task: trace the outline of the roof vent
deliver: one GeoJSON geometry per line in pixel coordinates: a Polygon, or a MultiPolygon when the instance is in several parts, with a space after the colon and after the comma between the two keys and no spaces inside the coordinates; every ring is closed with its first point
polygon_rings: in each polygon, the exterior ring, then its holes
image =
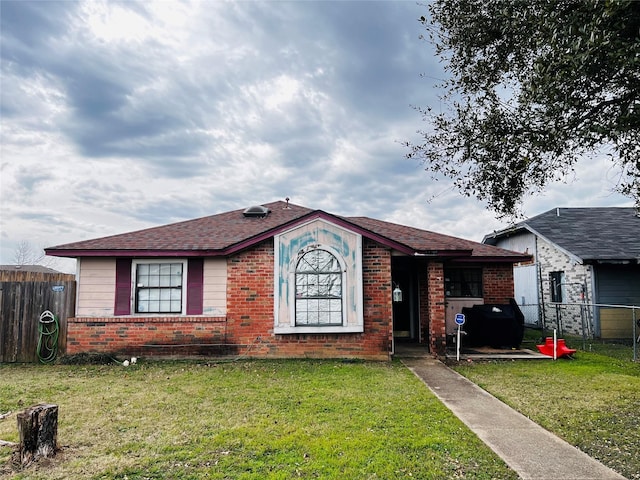
{"type": "Polygon", "coordinates": [[[244,217],[252,217],[263,218],[267,216],[270,212],[269,208],[259,205],[255,205],[257,206],[252,206],[244,210],[243,213],[244,217]]]}

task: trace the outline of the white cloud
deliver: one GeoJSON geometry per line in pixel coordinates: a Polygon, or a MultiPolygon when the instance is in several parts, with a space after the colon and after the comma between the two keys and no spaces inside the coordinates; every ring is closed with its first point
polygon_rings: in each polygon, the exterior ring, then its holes
{"type": "MultiPolygon", "coordinates": [[[[478,202],[451,191],[449,182],[433,182],[416,162],[405,159],[401,141],[413,139],[422,125],[420,115],[410,107],[438,104],[432,80],[419,75],[441,76],[441,67],[426,42],[419,40],[422,6],[408,2],[89,2],[2,2],[1,164],[0,263],[9,263],[20,240],[46,246],[109,235],[291,197],[292,202],[342,215],[365,215],[476,240],[502,224],[478,202]]],[[[631,204],[609,190],[616,183],[605,160],[579,166],[574,184],[553,186],[543,195],[525,201],[525,213],[532,215],[556,206],[631,204]]]]}

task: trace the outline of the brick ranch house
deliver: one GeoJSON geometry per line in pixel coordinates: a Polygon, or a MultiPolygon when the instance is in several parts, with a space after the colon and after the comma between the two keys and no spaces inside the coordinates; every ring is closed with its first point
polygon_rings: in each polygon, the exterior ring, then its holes
{"type": "Polygon", "coordinates": [[[422,344],[434,355],[445,354],[448,306],[458,298],[464,302],[467,289],[475,291],[473,303],[506,303],[514,296],[513,263],[529,260],[529,256],[483,244],[365,217],[344,217],[280,201],[129,233],[46,248],[46,254],[78,259],[76,316],[67,320],[66,354],[97,352],[138,356],[240,354],[258,357],[317,357],[387,359],[394,353],[394,339],[422,344]]]}

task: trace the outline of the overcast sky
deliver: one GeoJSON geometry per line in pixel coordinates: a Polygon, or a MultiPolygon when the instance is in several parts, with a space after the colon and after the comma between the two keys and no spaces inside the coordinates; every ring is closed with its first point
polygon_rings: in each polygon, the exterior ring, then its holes
{"type": "MultiPolygon", "coordinates": [[[[0,1],[1,32],[1,177],[0,264],[13,263],[17,245],[24,240],[39,248],[145,228],[289,198],[293,203],[346,216],[368,216],[479,241],[487,233],[507,225],[477,201],[460,196],[445,180],[434,181],[415,160],[408,160],[402,142],[419,139],[415,132],[425,126],[413,106],[440,107],[436,85],[445,74],[429,43],[419,38],[423,31],[418,19],[427,9],[414,2],[248,2],[136,2],[0,1]]],[[[525,200],[524,213],[530,217],[557,206],[632,206],[632,201],[611,193],[617,174],[606,160],[584,162],[570,178],[571,183],[554,185],[545,195],[525,200]]],[[[63,262],[61,270],[74,268],[63,262]]]]}

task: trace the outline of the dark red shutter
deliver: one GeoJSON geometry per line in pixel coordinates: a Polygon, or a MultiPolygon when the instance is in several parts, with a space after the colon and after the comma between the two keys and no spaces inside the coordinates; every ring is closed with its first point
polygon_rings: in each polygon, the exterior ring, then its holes
{"type": "Polygon", "coordinates": [[[203,312],[203,259],[201,258],[188,259],[187,286],[187,302],[186,315],[201,315],[203,312]]]}
{"type": "Polygon", "coordinates": [[[131,293],[131,259],[125,258],[116,258],[116,283],[114,315],[129,315],[131,311],[130,303],[131,293]]]}

